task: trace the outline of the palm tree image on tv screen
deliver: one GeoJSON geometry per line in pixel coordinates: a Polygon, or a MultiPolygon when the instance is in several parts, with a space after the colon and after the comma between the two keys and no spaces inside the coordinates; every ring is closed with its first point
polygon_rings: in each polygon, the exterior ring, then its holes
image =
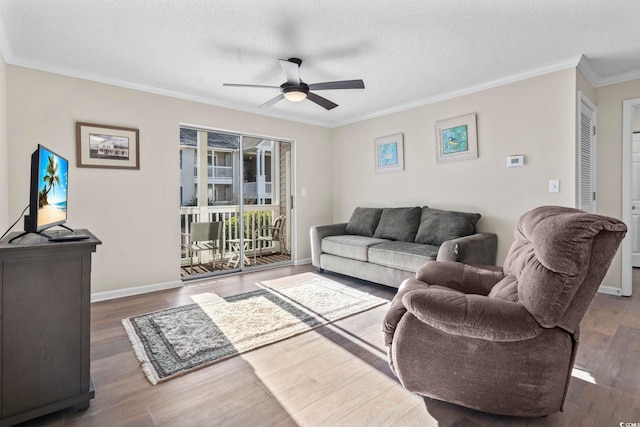
{"type": "Polygon", "coordinates": [[[67,206],[67,163],[63,161],[59,161],[58,157],[54,154],[45,150],[40,158],[39,171],[40,180],[38,187],[38,226],[54,223],[66,220],[67,206]]]}

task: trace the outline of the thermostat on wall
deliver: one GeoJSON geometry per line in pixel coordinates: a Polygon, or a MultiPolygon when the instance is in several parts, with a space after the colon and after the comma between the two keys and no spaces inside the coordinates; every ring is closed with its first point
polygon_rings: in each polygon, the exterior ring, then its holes
{"type": "Polygon", "coordinates": [[[512,156],[508,156],[507,159],[507,167],[517,167],[524,166],[524,155],[514,155],[512,156]]]}

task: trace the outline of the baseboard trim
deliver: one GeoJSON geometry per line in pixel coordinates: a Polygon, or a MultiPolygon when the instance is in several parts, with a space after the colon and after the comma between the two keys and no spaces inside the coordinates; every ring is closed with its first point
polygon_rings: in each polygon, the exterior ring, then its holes
{"type": "MultiPolygon", "coordinates": [[[[115,290],[92,293],[91,298],[91,303],[143,294],[158,291],[178,288],[183,286],[183,281],[179,280],[180,281],[173,281],[147,285],[133,287],[115,290]]],[[[311,264],[312,259],[310,258],[295,260],[294,265],[298,266],[300,265],[311,264]]],[[[283,265],[273,266],[275,267],[280,267],[283,265]]]]}
{"type": "Polygon", "coordinates": [[[598,292],[605,294],[617,296],[622,296],[622,291],[621,289],[616,287],[608,286],[601,285],[598,289],[598,292]]]}
{"type": "Polygon", "coordinates": [[[166,282],[120,289],[111,291],[107,291],[92,293],[91,298],[91,303],[125,297],[143,294],[158,291],[183,287],[183,281],[172,281],[170,282],[166,282]]]}

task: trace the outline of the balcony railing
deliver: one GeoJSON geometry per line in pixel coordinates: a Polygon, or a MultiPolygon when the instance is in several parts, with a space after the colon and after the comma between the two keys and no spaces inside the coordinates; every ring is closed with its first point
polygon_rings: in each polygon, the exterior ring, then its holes
{"type": "Polygon", "coordinates": [[[264,182],[264,190],[260,191],[258,182],[244,182],[243,185],[243,193],[247,199],[259,199],[272,198],[272,182],[264,182]]]}
{"type": "Polygon", "coordinates": [[[208,178],[218,178],[233,179],[233,166],[208,166],[208,178]]]}
{"type": "MultiPolygon", "coordinates": [[[[240,239],[241,232],[240,227],[240,210],[238,205],[229,205],[225,206],[180,207],[181,232],[189,235],[191,228],[191,224],[195,222],[222,222],[223,226],[221,243],[222,248],[220,257],[225,260],[235,253],[231,245],[230,240],[240,239]]],[[[244,230],[243,237],[245,244],[245,255],[251,257],[261,249],[267,252],[276,250],[278,242],[258,242],[256,238],[270,236],[271,231],[264,228],[273,224],[276,217],[280,215],[280,205],[244,205],[244,230]]],[[[182,265],[189,263],[188,254],[181,250],[182,265]]],[[[202,252],[202,262],[210,262],[209,253],[202,252]]]]}

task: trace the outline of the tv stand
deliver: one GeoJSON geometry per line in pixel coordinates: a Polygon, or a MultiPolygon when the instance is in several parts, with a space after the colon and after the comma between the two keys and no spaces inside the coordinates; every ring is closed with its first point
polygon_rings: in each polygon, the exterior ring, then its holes
{"type": "Polygon", "coordinates": [[[32,233],[13,244],[8,243],[12,235],[0,241],[0,371],[0,427],[10,426],[70,407],[86,410],[95,393],[90,375],[90,328],[91,256],[101,242],[87,230],[76,230],[91,237],[81,241],[62,243],[51,242],[44,236],[32,233]]]}
{"type": "MultiPolygon", "coordinates": [[[[19,238],[20,238],[29,234],[37,234],[47,238],[52,241],[54,241],[57,239],[47,234],[42,231],[25,231],[11,238],[7,243],[11,243],[19,238]]],[[[79,238],[75,238],[59,239],[59,241],[84,240],[87,237],[81,237],[79,238]]],[[[63,224],[57,225],[68,230],[72,233],[74,233],[73,229],[63,224]]],[[[25,225],[27,221],[25,218],[25,225]]]]}
{"type": "MultiPolygon", "coordinates": [[[[10,244],[14,242],[13,241],[18,239],[22,237],[32,233],[32,232],[25,231],[11,238],[11,239],[6,242],[10,244]]],[[[34,231],[33,233],[35,233],[34,231]]]]}
{"type": "Polygon", "coordinates": [[[71,232],[73,232],[75,231],[71,228],[63,224],[59,224],[59,226],[68,230],[71,232]]]}

